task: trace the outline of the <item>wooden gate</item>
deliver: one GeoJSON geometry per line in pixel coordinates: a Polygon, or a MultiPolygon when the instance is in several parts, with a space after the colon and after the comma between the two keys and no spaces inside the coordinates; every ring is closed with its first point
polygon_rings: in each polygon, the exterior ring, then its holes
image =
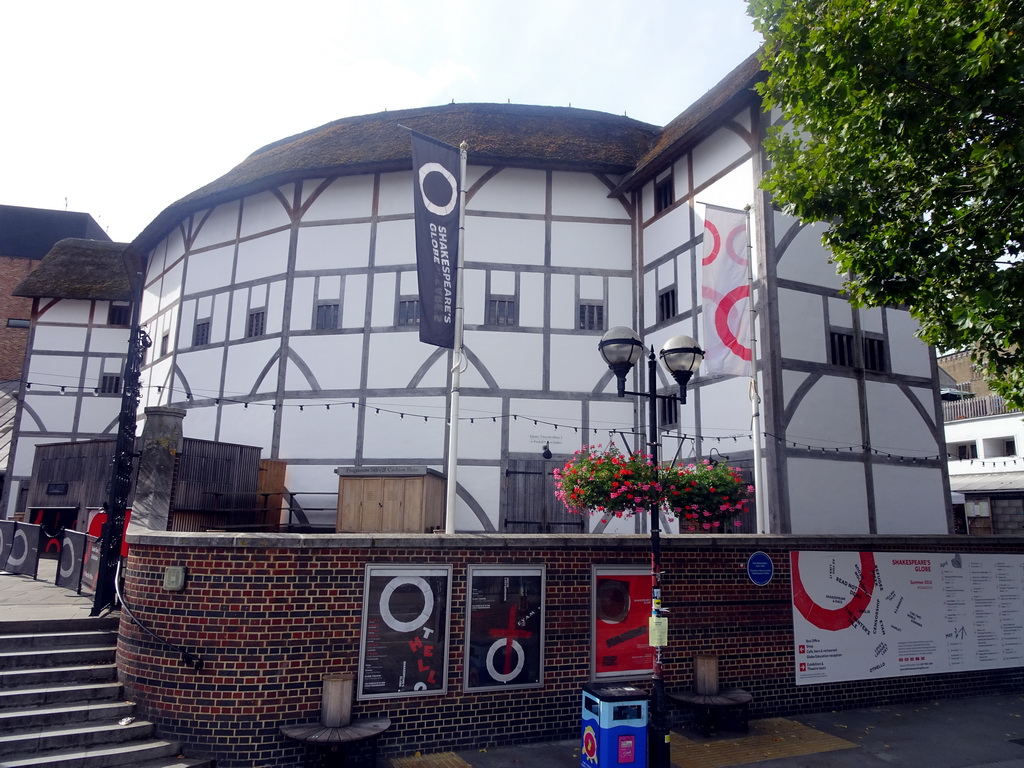
{"type": "Polygon", "coordinates": [[[507,459],[503,482],[503,530],[512,533],[577,533],[586,531],[584,516],[569,513],[555,496],[553,470],[564,465],[562,460],[530,459],[507,459]]]}

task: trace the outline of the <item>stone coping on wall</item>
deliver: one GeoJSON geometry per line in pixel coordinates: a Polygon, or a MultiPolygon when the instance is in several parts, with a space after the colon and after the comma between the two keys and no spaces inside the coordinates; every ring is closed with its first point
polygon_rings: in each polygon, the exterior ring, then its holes
{"type": "MultiPolygon", "coordinates": [[[[539,534],[471,533],[441,534],[378,533],[306,534],[275,533],[195,532],[130,532],[127,537],[128,544],[177,548],[215,547],[232,549],[263,548],[297,549],[396,548],[445,550],[470,549],[525,549],[595,548],[640,550],[650,548],[650,536],[646,534],[539,534]]],[[[871,550],[879,548],[892,549],[928,550],[938,547],[945,549],[959,545],[1005,546],[1010,552],[1024,549],[1024,536],[940,535],[866,535],[862,534],[840,535],[733,534],[723,535],[691,534],[663,534],[660,541],[663,549],[705,549],[709,547],[742,547],[755,550],[759,547],[826,550],[831,548],[871,550]]]]}

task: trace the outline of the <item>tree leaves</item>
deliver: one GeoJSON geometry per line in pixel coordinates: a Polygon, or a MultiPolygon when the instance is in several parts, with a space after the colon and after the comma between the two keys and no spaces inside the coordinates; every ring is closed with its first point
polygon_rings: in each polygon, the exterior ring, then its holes
{"type": "Polygon", "coordinates": [[[787,212],[803,220],[833,222],[824,237],[840,273],[851,275],[846,286],[852,300],[863,305],[907,305],[920,324],[920,336],[941,348],[969,348],[986,367],[996,389],[1015,405],[1024,406],[1024,362],[1017,353],[1024,343],[1024,265],[1019,261],[1024,205],[1024,0],[750,0],[748,7],[765,39],[763,59],[769,77],[760,87],[766,106],[780,111],[784,120],[765,140],[770,164],[764,184],[787,212]]]}

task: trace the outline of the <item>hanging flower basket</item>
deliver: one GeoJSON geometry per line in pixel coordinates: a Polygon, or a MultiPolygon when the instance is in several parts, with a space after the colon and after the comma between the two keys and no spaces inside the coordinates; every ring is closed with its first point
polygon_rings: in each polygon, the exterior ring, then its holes
{"type": "Polygon", "coordinates": [[[556,496],[571,513],[599,514],[603,520],[647,513],[653,503],[671,520],[680,520],[680,531],[701,532],[720,532],[743,524],[738,518],[748,511],[749,496],[754,488],[744,483],[737,469],[723,463],[712,464],[708,461],[684,466],[654,467],[651,456],[644,454],[624,455],[613,445],[607,448],[598,445],[582,447],[560,470],[554,470],[556,496]]]}

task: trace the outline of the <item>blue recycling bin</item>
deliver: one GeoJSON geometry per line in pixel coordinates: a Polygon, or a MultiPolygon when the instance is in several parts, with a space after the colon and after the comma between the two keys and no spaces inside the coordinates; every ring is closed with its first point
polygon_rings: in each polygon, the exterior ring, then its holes
{"type": "Polygon", "coordinates": [[[581,768],[607,768],[611,766],[629,766],[633,768],[647,768],[648,693],[630,685],[593,683],[583,686],[581,732],[581,768]]]}

